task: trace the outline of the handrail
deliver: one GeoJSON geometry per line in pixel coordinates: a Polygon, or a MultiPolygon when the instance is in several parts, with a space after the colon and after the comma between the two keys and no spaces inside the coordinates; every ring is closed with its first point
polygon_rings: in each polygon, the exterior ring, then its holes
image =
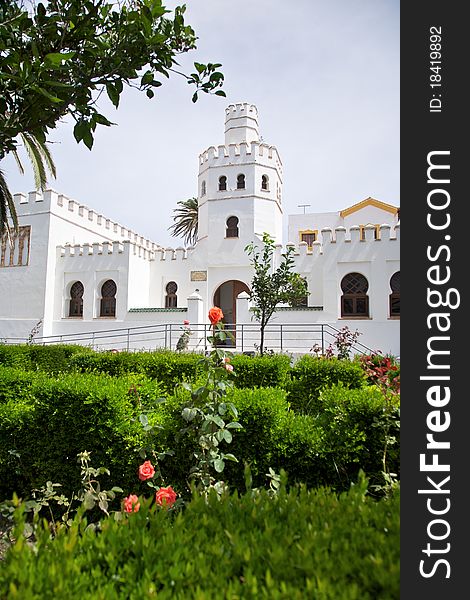
{"type": "MultiPolygon", "coordinates": [[[[165,323],[80,332],[66,333],[47,336],[37,336],[32,339],[15,337],[0,340],[6,344],[80,344],[101,350],[114,349],[131,351],[162,348],[175,349],[179,338],[185,328],[180,323],[165,323]]],[[[328,345],[333,343],[340,330],[329,323],[268,323],[265,329],[265,349],[288,353],[309,353],[316,344],[324,354],[328,345]]],[[[260,327],[258,323],[225,324],[225,330],[233,334],[234,342],[228,341],[226,345],[235,351],[250,352],[259,348],[260,327]]],[[[211,325],[207,323],[189,325],[192,333],[188,349],[206,351],[208,346],[207,338],[211,333],[211,325]]],[[[350,351],[360,354],[367,354],[375,352],[365,345],[356,341],[350,351]]]]}

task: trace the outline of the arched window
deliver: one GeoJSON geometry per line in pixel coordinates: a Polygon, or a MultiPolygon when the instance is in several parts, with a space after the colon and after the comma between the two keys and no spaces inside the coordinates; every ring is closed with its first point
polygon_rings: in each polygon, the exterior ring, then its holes
{"type": "Polygon", "coordinates": [[[227,177],[225,176],[220,176],[219,179],[219,191],[226,191],[227,189],[227,177]]]}
{"type": "Polygon", "coordinates": [[[201,185],[201,196],[205,196],[206,194],[206,181],[204,180],[201,185]]]}
{"type": "Polygon", "coordinates": [[[351,273],[342,278],[341,287],[343,294],[341,298],[341,317],[369,317],[369,300],[367,295],[368,287],[367,279],[361,274],[357,273],[351,273]]]}
{"type": "Polygon", "coordinates": [[[175,281],[170,281],[166,286],[165,308],[177,308],[177,291],[178,287],[175,281]]]}
{"type": "Polygon", "coordinates": [[[83,300],[84,288],[83,284],[79,280],[71,286],[70,290],[69,317],[83,317],[83,300]]]}
{"type": "Polygon", "coordinates": [[[239,230],[238,226],[239,220],[236,216],[232,216],[227,219],[226,224],[226,237],[229,238],[238,238],[239,236],[239,230]]]}
{"type": "Polygon", "coordinates": [[[393,274],[390,280],[390,287],[392,291],[389,297],[389,304],[390,316],[400,316],[400,271],[393,274]]]}
{"type": "Polygon", "coordinates": [[[245,189],[245,175],[243,174],[239,174],[237,177],[237,189],[245,189]]]}
{"type": "Polygon", "coordinates": [[[100,315],[100,317],[116,317],[116,297],[117,287],[115,282],[112,279],[105,281],[101,287],[100,315]]]}
{"type": "Polygon", "coordinates": [[[261,188],[262,191],[269,191],[269,179],[267,175],[262,175],[261,188]]]}

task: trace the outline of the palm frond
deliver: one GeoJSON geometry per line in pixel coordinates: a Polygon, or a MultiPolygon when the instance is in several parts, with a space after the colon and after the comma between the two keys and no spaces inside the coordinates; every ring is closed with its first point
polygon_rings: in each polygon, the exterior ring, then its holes
{"type": "Polygon", "coordinates": [[[47,183],[47,179],[46,168],[53,177],[56,178],[56,169],[50,152],[45,142],[43,142],[30,133],[25,133],[20,135],[33,168],[36,189],[43,191],[46,189],[47,183]]]}
{"type": "Polygon", "coordinates": [[[177,202],[178,208],[174,209],[174,214],[173,219],[175,222],[169,229],[173,237],[181,237],[184,241],[185,244],[193,245],[197,242],[198,230],[198,199],[194,197],[186,200],[177,202]]]}
{"type": "Polygon", "coordinates": [[[13,198],[6,182],[3,172],[0,169],[0,234],[7,233],[8,237],[10,236],[10,230],[9,217],[11,218],[13,225],[13,229],[16,233],[18,230],[18,223],[16,211],[14,204],[13,198]]]}

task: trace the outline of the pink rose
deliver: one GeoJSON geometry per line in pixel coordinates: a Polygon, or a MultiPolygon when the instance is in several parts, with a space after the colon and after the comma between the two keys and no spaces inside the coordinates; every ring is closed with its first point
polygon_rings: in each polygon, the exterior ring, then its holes
{"type": "Polygon", "coordinates": [[[153,466],[149,460],[148,460],[143,463],[143,464],[139,466],[139,478],[141,481],[145,481],[152,478],[155,474],[155,470],[153,466]]]}
{"type": "Polygon", "coordinates": [[[188,320],[184,320],[183,323],[186,327],[187,326],[190,324],[190,321],[188,320]]]}
{"type": "Polygon", "coordinates": [[[140,504],[136,495],[130,494],[132,495],[130,495],[124,499],[124,508],[125,512],[129,513],[134,512],[138,512],[140,508],[140,504]]]}
{"type": "Polygon", "coordinates": [[[166,487],[161,487],[156,493],[156,503],[165,508],[171,507],[174,503],[176,499],[177,495],[174,491],[171,486],[166,487]]]}
{"type": "Polygon", "coordinates": [[[234,368],[232,367],[234,366],[228,363],[225,363],[224,366],[227,371],[232,372],[234,368]]]}

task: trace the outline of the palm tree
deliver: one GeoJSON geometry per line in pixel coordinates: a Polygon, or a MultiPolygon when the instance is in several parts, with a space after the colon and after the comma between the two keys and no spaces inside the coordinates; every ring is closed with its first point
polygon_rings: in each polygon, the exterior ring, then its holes
{"type": "Polygon", "coordinates": [[[198,199],[193,197],[186,200],[177,202],[178,208],[174,209],[174,215],[173,219],[175,222],[169,229],[173,237],[182,237],[186,245],[193,245],[197,242],[198,230],[198,199]]]}
{"type": "MultiPolygon", "coordinates": [[[[47,181],[47,176],[46,169],[50,173],[52,177],[56,178],[56,168],[51,154],[45,142],[41,140],[33,134],[29,133],[19,134],[22,142],[32,166],[34,175],[36,189],[43,191],[46,189],[47,181]]],[[[13,224],[13,231],[18,231],[18,223],[16,211],[12,195],[8,187],[6,180],[2,171],[0,171],[0,236],[6,230],[9,236],[10,230],[8,216],[10,216],[13,224]]],[[[24,174],[24,168],[16,148],[13,153],[21,174],[24,174]]]]}

